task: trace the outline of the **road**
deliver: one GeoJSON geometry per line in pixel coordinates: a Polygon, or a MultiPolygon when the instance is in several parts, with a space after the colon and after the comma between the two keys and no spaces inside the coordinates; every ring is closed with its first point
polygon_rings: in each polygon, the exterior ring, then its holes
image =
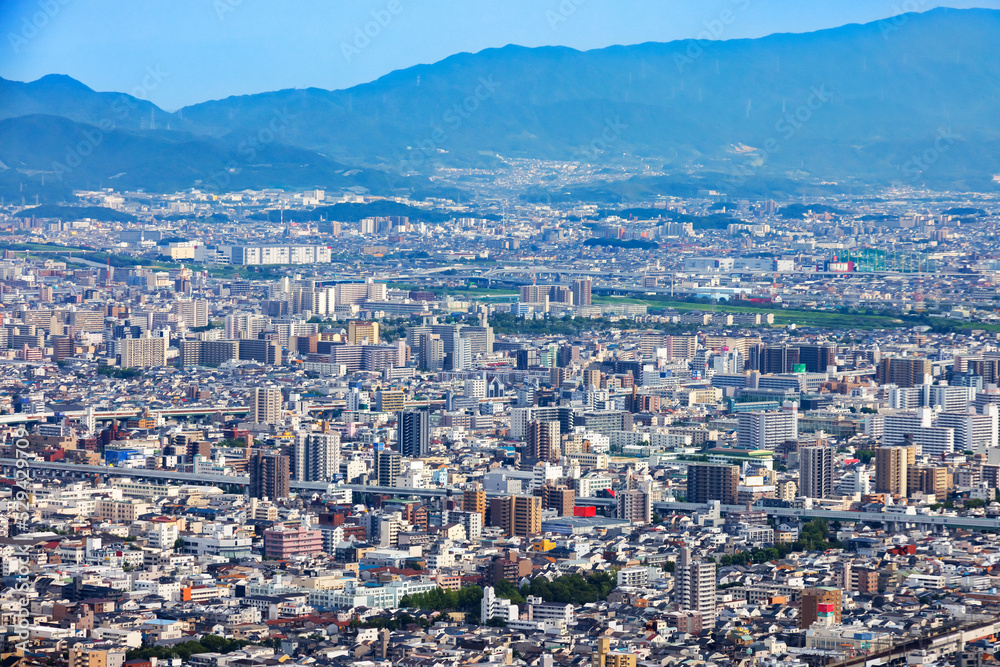
{"type": "MultiPolygon", "coordinates": [[[[963,528],[973,530],[1000,530],[1000,518],[930,515],[769,507],[756,507],[775,519],[820,519],[830,521],[915,525],[925,529],[963,528]]],[[[246,486],[250,482],[248,476],[232,476],[186,473],[168,470],[152,470],[132,468],[119,468],[100,465],[83,465],[55,462],[28,461],[28,467],[34,477],[46,477],[50,476],[83,479],[102,477],[129,477],[167,483],[246,486]]],[[[381,487],[347,484],[342,486],[355,492],[431,498],[447,496],[447,490],[439,488],[381,487]]],[[[653,509],[660,514],[689,513],[705,509],[705,505],[679,502],[653,502],[653,509]]],[[[330,485],[326,482],[304,482],[292,480],[289,487],[296,491],[324,492],[330,485]]],[[[576,505],[610,507],[616,503],[613,499],[591,498],[576,498],[576,505]]],[[[5,475],[13,475],[15,459],[0,459],[0,467],[5,475]]],[[[722,513],[742,511],[747,507],[740,505],[721,505],[722,513]]],[[[460,496],[461,490],[455,490],[453,494],[460,496]]],[[[501,494],[487,493],[491,497],[501,494]]]]}

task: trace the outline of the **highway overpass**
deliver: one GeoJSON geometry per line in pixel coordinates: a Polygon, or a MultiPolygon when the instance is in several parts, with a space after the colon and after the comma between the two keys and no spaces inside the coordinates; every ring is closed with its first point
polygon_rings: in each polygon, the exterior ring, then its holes
{"type": "MultiPolygon", "coordinates": [[[[975,530],[1000,530],[1000,518],[910,514],[771,507],[756,507],[776,519],[810,520],[817,519],[846,522],[879,523],[893,527],[912,525],[925,529],[942,530],[947,527],[975,530]]],[[[113,467],[101,465],[80,465],[61,462],[28,461],[27,466],[33,478],[56,478],[85,480],[94,478],[125,477],[164,483],[246,487],[249,482],[249,477],[186,473],[176,471],[113,467]]],[[[438,488],[385,487],[347,484],[343,488],[348,488],[357,493],[369,493],[430,498],[447,496],[448,490],[438,488]]],[[[689,513],[705,509],[705,505],[683,502],[653,502],[653,509],[660,514],[689,513]]],[[[325,482],[304,482],[292,480],[289,487],[295,492],[324,492],[330,485],[325,482]]],[[[612,507],[616,500],[603,498],[576,498],[576,504],[582,506],[612,507]]],[[[14,474],[16,463],[15,459],[0,459],[0,469],[6,477],[14,474]]],[[[722,505],[720,510],[724,513],[746,510],[744,505],[722,505]]],[[[491,497],[501,494],[487,493],[491,497]]]]}

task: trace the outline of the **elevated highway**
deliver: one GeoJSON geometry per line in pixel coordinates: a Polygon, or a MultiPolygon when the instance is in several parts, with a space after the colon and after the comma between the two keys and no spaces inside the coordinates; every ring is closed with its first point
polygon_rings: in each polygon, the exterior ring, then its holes
{"type": "MultiPolygon", "coordinates": [[[[840,521],[845,522],[878,523],[893,527],[909,525],[932,530],[942,530],[947,527],[975,530],[1000,530],[1000,518],[951,516],[932,514],[905,514],[893,512],[871,512],[771,507],[755,507],[772,517],[779,519],[840,521]]],[[[168,483],[246,487],[249,483],[248,476],[232,476],[98,465],[81,465],[59,462],[26,461],[32,478],[84,479],[119,477],[147,480],[156,483],[168,483]]],[[[446,497],[448,489],[436,488],[389,487],[346,484],[341,486],[357,493],[367,493],[428,498],[446,497]]],[[[654,502],[652,508],[660,514],[691,513],[705,509],[705,505],[683,502],[654,502]]],[[[305,482],[292,480],[289,487],[296,492],[323,492],[329,488],[328,482],[305,482]]],[[[582,506],[614,507],[615,499],[595,498],[576,498],[576,504],[582,506]]],[[[7,476],[13,475],[16,467],[15,459],[0,459],[0,471],[7,476]]],[[[722,513],[737,512],[747,509],[741,505],[721,505],[722,513]]],[[[501,494],[487,492],[487,496],[493,497],[501,494]]],[[[457,496],[461,491],[452,491],[457,496]]]]}

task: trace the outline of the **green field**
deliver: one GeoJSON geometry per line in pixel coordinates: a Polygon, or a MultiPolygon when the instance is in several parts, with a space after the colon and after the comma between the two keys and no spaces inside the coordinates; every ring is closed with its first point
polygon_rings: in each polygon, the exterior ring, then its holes
{"type": "Polygon", "coordinates": [[[388,287],[392,289],[403,289],[413,291],[426,291],[431,292],[438,296],[451,295],[459,295],[469,298],[479,298],[483,299],[516,297],[520,294],[518,290],[495,288],[483,288],[466,286],[450,287],[421,285],[417,284],[389,282],[388,287]]]}
{"type": "Polygon", "coordinates": [[[819,327],[833,329],[877,329],[913,326],[917,324],[908,317],[897,317],[886,315],[845,314],[840,312],[826,311],[800,310],[754,306],[739,306],[723,304],[701,304],[654,297],[646,298],[596,296],[592,299],[596,303],[629,303],[644,304],[651,308],[672,308],[682,312],[713,312],[774,314],[774,326],[786,326],[790,324],[807,327],[819,327]]]}

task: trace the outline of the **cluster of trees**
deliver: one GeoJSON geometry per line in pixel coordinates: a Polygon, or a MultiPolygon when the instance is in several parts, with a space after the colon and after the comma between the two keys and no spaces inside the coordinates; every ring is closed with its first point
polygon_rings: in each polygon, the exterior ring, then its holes
{"type": "Polygon", "coordinates": [[[216,635],[206,635],[199,640],[194,640],[176,644],[168,648],[163,646],[154,646],[131,650],[126,653],[126,660],[146,660],[150,658],[165,659],[179,658],[185,663],[189,661],[191,655],[210,652],[215,652],[223,654],[238,650],[249,644],[248,641],[227,639],[216,635]]]}
{"type": "Polygon", "coordinates": [[[137,218],[131,214],[100,206],[87,206],[81,207],[50,204],[46,204],[35,207],[24,209],[13,215],[24,218],[35,216],[42,218],[57,218],[63,220],[77,220],[85,218],[111,222],[134,222],[137,218]]]}
{"type": "Polygon", "coordinates": [[[836,539],[828,540],[829,532],[827,523],[823,520],[815,519],[804,526],[799,535],[798,540],[792,545],[794,551],[817,551],[835,548],[842,548],[843,544],[836,539]]]}
{"type": "Polygon", "coordinates": [[[785,543],[766,548],[759,548],[722,556],[717,563],[722,566],[756,564],[782,559],[792,552],[819,551],[843,548],[843,544],[835,539],[829,539],[829,529],[825,521],[817,519],[806,524],[800,532],[798,540],[791,544],[785,543]]]}
{"type": "MultiPolygon", "coordinates": [[[[605,599],[617,585],[616,570],[605,572],[595,572],[584,577],[578,574],[564,575],[550,581],[544,577],[537,577],[519,589],[512,582],[500,581],[493,586],[497,597],[508,599],[515,604],[524,604],[528,595],[540,597],[547,602],[569,603],[577,606],[605,599]]],[[[478,618],[483,591],[479,586],[469,586],[456,591],[436,589],[423,593],[405,596],[400,601],[400,607],[440,611],[461,611],[478,618]]]]}
{"type": "Polygon", "coordinates": [[[126,379],[141,376],[143,373],[141,369],[126,368],[117,368],[106,365],[98,365],[96,372],[97,374],[122,379],[126,379]]]}
{"type": "Polygon", "coordinates": [[[591,247],[596,246],[643,249],[650,249],[659,248],[658,244],[652,241],[648,241],[637,239],[626,240],[606,238],[588,238],[582,245],[591,247]]]}
{"type": "Polygon", "coordinates": [[[214,329],[219,329],[224,328],[224,322],[217,320],[213,320],[206,325],[198,327],[193,327],[189,330],[192,332],[201,332],[208,331],[214,329]]]}
{"type": "Polygon", "coordinates": [[[577,606],[606,599],[610,592],[616,588],[617,584],[616,570],[604,572],[595,572],[584,577],[577,574],[565,575],[550,581],[544,577],[537,577],[531,580],[529,585],[523,586],[520,591],[522,596],[532,595],[537,596],[548,602],[569,603],[577,606]]]}
{"type": "Polygon", "coordinates": [[[404,596],[400,601],[399,607],[416,608],[435,611],[461,611],[478,616],[483,593],[482,587],[474,586],[468,586],[456,591],[447,590],[439,588],[423,593],[404,596]]]}
{"type": "Polygon", "coordinates": [[[401,612],[392,617],[382,616],[378,616],[370,617],[364,621],[360,621],[353,619],[350,624],[353,627],[387,629],[393,631],[403,629],[409,625],[416,624],[425,629],[429,628],[431,623],[429,619],[421,617],[415,617],[405,612],[401,612]]]}
{"type": "Polygon", "coordinates": [[[875,450],[858,450],[856,453],[856,457],[863,463],[866,465],[870,463],[874,459],[876,454],[875,450]]]}
{"type": "Polygon", "coordinates": [[[718,564],[722,566],[739,565],[748,565],[754,563],[762,563],[783,558],[793,551],[791,544],[782,544],[775,547],[756,549],[741,552],[731,555],[723,555],[719,560],[718,564]]]}
{"type": "MultiPolygon", "coordinates": [[[[987,501],[980,499],[967,498],[962,501],[964,509],[973,509],[985,507],[987,505],[987,501]]],[[[929,506],[932,510],[947,509],[951,510],[956,508],[955,503],[951,500],[946,500],[939,503],[935,503],[929,506]]]]}
{"type": "Polygon", "coordinates": [[[605,330],[615,327],[622,327],[622,323],[616,323],[607,318],[558,318],[530,319],[516,316],[510,313],[496,313],[490,317],[490,323],[496,334],[533,334],[574,335],[586,330],[605,330]]]}
{"type": "Polygon", "coordinates": [[[843,214],[845,211],[832,206],[816,203],[807,205],[796,203],[782,208],[778,210],[778,215],[787,218],[803,218],[809,213],[815,214],[824,213],[843,214]]]}

